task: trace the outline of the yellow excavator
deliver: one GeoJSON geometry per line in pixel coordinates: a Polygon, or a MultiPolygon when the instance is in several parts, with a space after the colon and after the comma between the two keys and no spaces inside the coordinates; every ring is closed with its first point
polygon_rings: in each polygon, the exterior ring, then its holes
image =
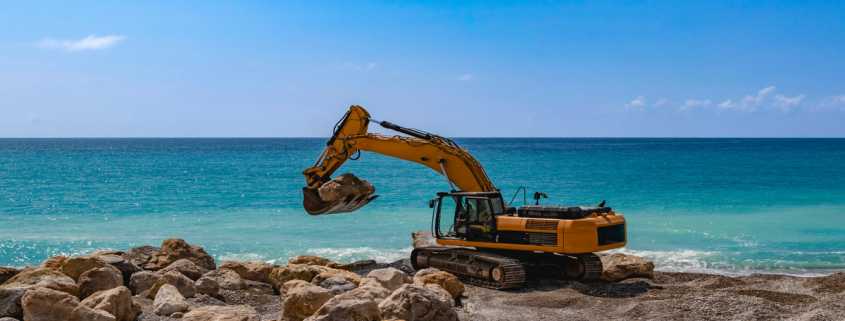
{"type": "Polygon", "coordinates": [[[527,272],[545,274],[567,279],[596,280],[602,275],[601,259],[593,253],[623,247],[626,243],[626,224],[624,216],[601,204],[595,207],[538,205],[545,193],[534,193],[535,204],[512,207],[505,203],[501,193],[490,180],[479,162],[451,139],[427,132],[373,119],[363,107],[353,105],[337,124],[324,150],[314,165],[303,172],[306,182],[303,192],[303,206],[308,213],[314,215],[341,213],[355,211],[376,198],[373,192],[355,194],[329,201],[323,200],[317,190],[331,180],[331,175],[349,159],[355,159],[361,151],[373,152],[421,164],[443,175],[453,189],[448,192],[439,192],[428,204],[433,209],[432,230],[437,246],[414,248],[410,260],[415,269],[433,267],[453,273],[469,283],[496,289],[518,288],[525,283],[527,272]],[[367,132],[371,121],[385,128],[407,135],[388,136],[367,132]]]}

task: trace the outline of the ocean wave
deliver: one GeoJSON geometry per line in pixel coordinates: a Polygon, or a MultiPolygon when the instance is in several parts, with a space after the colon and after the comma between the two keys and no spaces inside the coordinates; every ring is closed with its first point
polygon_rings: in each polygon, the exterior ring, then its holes
{"type": "Polygon", "coordinates": [[[357,260],[372,259],[378,262],[391,262],[410,257],[411,247],[396,249],[380,249],[369,247],[351,247],[349,248],[319,248],[306,250],[307,254],[315,255],[328,258],[340,262],[349,262],[357,260]]]}

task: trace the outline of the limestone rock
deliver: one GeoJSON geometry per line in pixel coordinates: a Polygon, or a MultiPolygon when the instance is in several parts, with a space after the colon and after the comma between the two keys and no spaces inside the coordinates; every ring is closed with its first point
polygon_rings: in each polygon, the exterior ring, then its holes
{"type": "Polygon", "coordinates": [[[112,289],[123,285],[123,280],[122,273],[116,268],[110,265],[107,265],[103,267],[91,269],[81,274],[78,281],[79,289],[79,295],[81,298],[85,298],[94,293],[100,291],[112,289]]]}
{"type": "Polygon", "coordinates": [[[60,320],[75,321],[116,321],[115,317],[104,311],[91,309],[86,306],[81,306],[77,298],[64,292],[58,291],[43,287],[37,287],[26,291],[22,298],[21,302],[23,313],[23,319],[27,321],[56,321],[60,320]]]}
{"type": "Polygon", "coordinates": [[[411,233],[412,244],[413,248],[420,248],[424,247],[437,246],[436,241],[432,235],[431,231],[417,231],[411,233]]]}
{"type": "Polygon", "coordinates": [[[322,281],[317,285],[330,291],[333,295],[337,295],[341,293],[349,291],[356,288],[357,285],[343,277],[335,276],[329,278],[322,281]]]}
{"type": "Polygon", "coordinates": [[[106,262],[96,257],[88,256],[80,256],[76,257],[69,257],[62,265],[61,272],[75,280],[78,280],[80,275],[89,270],[109,266],[106,262]]]}
{"type": "Polygon", "coordinates": [[[61,268],[63,264],[67,261],[68,257],[60,255],[56,256],[54,256],[49,258],[43,262],[40,266],[46,268],[51,269],[57,271],[61,271],[61,268]]]}
{"type": "Polygon", "coordinates": [[[220,289],[233,290],[240,290],[246,288],[246,283],[241,276],[232,270],[224,269],[217,270],[211,271],[203,275],[199,280],[206,279],[210,279],[216,282],[220,289]]]}
{"type": "Polygon", "coordinates": [[[126,286],[119,286],[111,289],[95,293],[83,300],[80,304],[92,309],[104,311],[115,317],[117,321],[134,321],[140,312],[133,302],[131,292],[126,286]]]}
{"type": "Polygon", "coordinates": [[[67,293],[73,296],[78,296],[79,290],[73,279],[57,271],[46,268],[35,268],[33,269],[25,269],[1,285],[0,288],[22,288],[43,287],[67,293]]]}
{"type": "Polygon", "coordinates": [[[185,299],[175,287],[169,284],[164,284],[158,291],[155,297],[153,305],[155,314],[165,316],[169,316],[178,312],[184,312],[188,310],[188,305],[185,299]]]}
{"type": "Polygon", "coordinates": [[[356,286],[360,283],[361,277],[355,273],[349,271],[330,268],[327,268],[325,271],[321,272],[314,277],[311,281],[314,284],[320,284],[325,280],[334,277],[338,277],[343,278],[355,284],[356,286]]]}
{"type": "Polygon", "coordinates": [[[327,267],[315,265],[297,264],[290,264],[287,266],[274,268],[270,274],[270,279],[271,283],[278,288],[281,288],[284,283],[293,280],[303,280],[309,282],[316,276],[322,272],[327,271],[327,267]]]}
{"type": "Polygon", "coordinates": [[[313,265],[333,267],[338,264],[326,258],[321,257],[317,256],[303,255],[301,256],[297,256],[289,259],[287,264],[300,264],[313,265]]]}
{"type": "Polygon", "coordinates": [[[182,321],[260,321],[260,317],[254,308],[246,305],[237,305],[235,306],[204,306],[196,308],[183,315],[182,321]]]}
{"type": "Polygon", "coordinates": [[[220,269],[225,269],[235,271],[242,279],[253,281],[266,283],[270,283],[270,275],[274,267],[272,264],[256,261],[243,262],[227,261],[220,266],[220,269]]]}
{"type": "Polygon", "coordinates": [[[14,268],[8,267],[0,267],[0,284],[2,284],[7,280],[11,278],[20,272],[19,270],[14,268]]]}
{"type": "Polygon", "coordinates": [[[153,272],[147,271],[142,271],[137,273],[136,273],[131,276],[129,286],[133,294],[139,294],[150,289],[161,279],[161,275],[153,272]]]}
{"type": "Polygon", "coordinates": [[[357,295],[356,290],[341,294],[332,298],[325,303],[310,317],[305,321],[378,321],[382,320],[380,310],[377,302],[367,297],[362,297],[357,295]]]}
{"type": "Polygon", "coordinates": [[[193,280],[197,280],[204,274],[208,272],[207,270],[199,266],[190,260],[186,259],[178,259],[163,269],[159,270],[159,273],[164,274],[170,271],[175,271],[179,272],[184,275],[193,280]]]}
{"type": "Polygon", "coordinates": [[[432,268],[428,268],[417,272],[414,277],[414,284],[425,286],[431,284],[435,284],[446,290],[454,299],[460,298],[465,290],[464,284],[454,275],[450,273],[432,268]]]}
{"type": "Polygon", "coordinates": [[[19,318],[22,317],[21,303],[21,299],[24,294],[27,290],[26,288],[0,288],[0,316],[7,316],[19,318]]]}
{"type": "Polygon", "coordinates": [[[449,298],[444,295],[426,287],[414,284],[406,284],[395,291],[387,298],[379,304],[381,316],[386,319],[398,319],[420,321],[458,321],[457,315],[453,308],[449,298]]]}
{"type": "Polygon", "coordinates": [[[382,286],[387,289],[391,291],[396,290],[404,284],[413,282],[412,280],[408,275],[401,271],[395,268],[389,267],[390,268],[378,269],[371,271],[367,274],[367,277],[375,280],[382,286]]]}
{"type": "Polygon", "coordinates": [[[155,298],[158,290],[165,284],[169,284],[173,286],[186,298],[190,298],[194,296],[196,292],[194,285],[194,281],[176,271],[171,271],[162,275],[160,279],[150,288],[148,296],[150,298],[155,298]]]}
{"type": "Polygon", "coordinates": [[[365,180],[362,180],[350,173],[345,173],[321,185],[318,189],[318,193],[322,201],[331,202],[352,197],[358,197],[371,194],[375,192],[374,186],[365,180]]]}
{"type": "Polygon", "coordinates": [[[118,269],[121,273],[123,280],[124,285],[129,285],[131,280],[131,276],[135,273],[142,271],[138,266],[134,264],[124,257],[124,252],[111,251],[109,252],[98,252],[95,256],[110,265],[118,269]]]}
{"type": "Polygon", "coordinates": [[[20,320],[10,317],[0,317],[0,321],[18,321],[20,320]]]}
{"type": "Polygon", "coordinates": [[[169,239],[162,242],[161,249],[151,255],[149,259],[143,266],[144,269],[151,270],[159,270],[164,268],[176,261],[180,259],[187,259],[199,266],[207,270],[216,270],[216,265],[214,260],[202,247],[190,245],[185,241],[181,239],[169,239]]]}
{"type": "Polygon", "coordinates": [[[383,287],[376,281],[369,282],[370,278],[366,278],[362,279],[362,283],[356,288],[348,292],[344,293],[344,295],[353,297],[361,299],[370,300],[379,303],[389,296],[393,292],[383,287]]]}
{"type": "Polygon", "coordinates": [[[150,260],[159,250],[159,248],[148,245],[137,247],[131,249],[127,252],[123,253],[123,257],[131,263],[139,267],[144,267],[150,260]]]}
{"type": "Polygon", "coordinates": [[[215,297],[219,296],[219,292],[220,288],[219,283],[215,279],[208,277],[203,276],[194,283],[197,294],[203,294],[215,297]]]}
{"type": "Polygon", "coordinates": [[[336,264],[331,267],[335,267],[333,268],[344,270],[356,272],[364,270],[371,270],[375,269],[379,264],[374,260],[368,259],[370,260],[361,260],[346,264],[336,264]]]}
{"type": "Polygon", "coordinates": [[[282,304],[282,316],[288,320],[300,321],[312,315],[327,301],[333,297],[332,293],[328,290],[318,286],[307,283],[301,280],[294,280],[288,282],[283,285],[285,292],[285,298],[282,304]]]}
{"type": "Polygon", "coordinates": [[[653,278],[654,274],[654,263],[641,257],[619,253],[613,254],[600,256],[603,267],[602,279],[608,281],[614,282],[630,278],[636,277],[653,278]]]}

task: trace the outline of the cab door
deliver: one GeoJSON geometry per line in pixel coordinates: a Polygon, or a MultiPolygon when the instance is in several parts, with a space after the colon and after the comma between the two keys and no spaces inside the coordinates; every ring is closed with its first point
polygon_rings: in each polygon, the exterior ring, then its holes
{"type": "Polygon", "coordinates": [[[474,197],[466,197],[461,204],[466,218],[466,239],[470,241],[491,242],[495,241],[496,232],[495,217],[495,212],[488,198],[474,197]]]}

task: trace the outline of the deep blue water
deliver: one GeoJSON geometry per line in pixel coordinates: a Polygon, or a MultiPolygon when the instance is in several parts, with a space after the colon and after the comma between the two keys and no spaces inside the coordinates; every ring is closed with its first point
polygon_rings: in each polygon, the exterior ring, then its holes
{"type": "MultiPolygon", "coordinates": [[[[314,162],[326,140],[304,139],[0,139],[0,265],[34,265],[50,255],[80,253],[102,248],[123,248],[144,244],[156,244],[166,237],[181,237],[204,246],[218,258],[282,260],[293,254],[310,253],[346,260],[371,257],[389,261],[409,253],[409,232],[429,228],[430,213],[425,202],[437,192],[450,189],[443,178],[423,166],[366,153],[357,161],[349,161],[338,173],[349,171],[374,183],[381,197],[361,211],[348,215],[308,216],[301,208],[302,170],[314,162]]],[[[715,271],[734,273],[757,271],[816,273],[845,268],[845,139],[653,139],[469,138],[456,140],[479,159],[494,182],[508,198],[520,186],[549,194],[547,203],[594,204],[604,199],[629,220],[629,251],[650,257],[664,270],[715,271]]]]}

